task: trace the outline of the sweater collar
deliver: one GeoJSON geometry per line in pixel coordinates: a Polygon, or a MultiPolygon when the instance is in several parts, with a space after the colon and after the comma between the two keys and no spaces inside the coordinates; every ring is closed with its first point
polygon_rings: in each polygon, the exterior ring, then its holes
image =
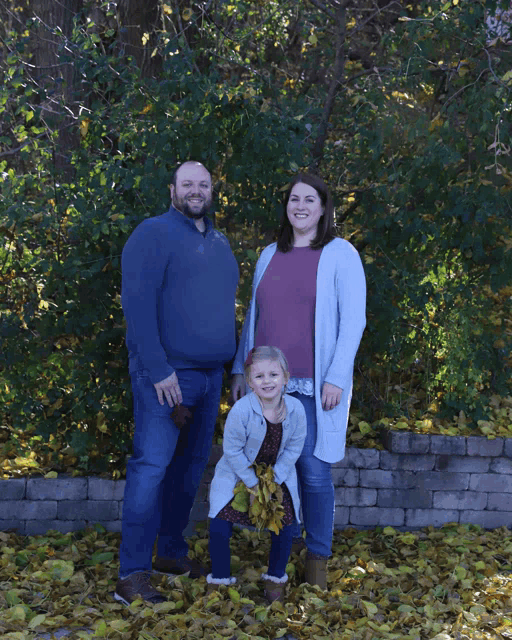
{"type": "MultiPolygon", "coordinates": [[[[175,218],[179,220],[184,224],[189,226],[200,233],[195,224],[194,220],[188,217],[171,205],[167,213],[175,218]]],[[[203,219],[205,223],[205,230],[204,234],[206,235],[213,227],[212,223],[209,217],[205,215],[203,219]]]]}

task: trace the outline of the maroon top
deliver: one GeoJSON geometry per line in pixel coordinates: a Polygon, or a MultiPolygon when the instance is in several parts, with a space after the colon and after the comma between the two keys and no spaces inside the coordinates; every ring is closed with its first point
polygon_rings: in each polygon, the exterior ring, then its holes
{"type": "Polygon", "coordinates": [[[269,345],[277,347],[282,350],[288,360],[290,376],[296,378],[314,378],[314,329],[316,293],[316,276],[321,250],[315,250],[308,247],[294,247],[288,254],[276,250],[261,280],[256,293],[256,299],[258,307],[258,317],[255,335],[255,346],[269,345]]]}

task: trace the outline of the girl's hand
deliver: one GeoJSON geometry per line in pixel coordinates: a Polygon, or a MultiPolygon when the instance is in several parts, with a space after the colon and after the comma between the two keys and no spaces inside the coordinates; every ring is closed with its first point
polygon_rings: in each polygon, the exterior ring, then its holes
{"type": "Polygon", "coordinates": [[[322,388],[322,398],[321,396],[322,407],[326,412],[336,407],[341,401],[342,389],[330,383],[325,382],[322,388]]]}
{"type": "Polygon", "coordinates": [[[243,374],[234,374],[232,378],[231,385],[232,398],[235,403],[239,399],[245,395],[245,379],[243,374]]]}
{"type": "Polygon", "coordinates": [[[259,483],[254,486],[254,487],[249,488],[248,487],[250,507],[253,504],[256,498],[258,492],[259,484],[259,483]]]}

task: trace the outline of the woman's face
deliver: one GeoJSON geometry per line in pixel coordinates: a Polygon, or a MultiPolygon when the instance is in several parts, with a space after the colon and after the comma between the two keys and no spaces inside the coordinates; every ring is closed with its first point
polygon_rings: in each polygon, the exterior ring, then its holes
{"type": "Polygon", "coordinates": [[[320,219],[323,214],[323,208],[320,197],[316,189],[304,183],[299,182],[292,188],[287,206],[287,216],[294,231],[294,235],[307,235],[316,236],[318,225],[320,219]]]}

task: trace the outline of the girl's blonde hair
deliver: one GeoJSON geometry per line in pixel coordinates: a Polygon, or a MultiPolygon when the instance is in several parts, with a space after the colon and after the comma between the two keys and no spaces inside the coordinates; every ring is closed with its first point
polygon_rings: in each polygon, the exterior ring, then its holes
{"type": "MultiPolygon", "coordinates": [[[[287,381],[290,377],[287,360],[284,354],[279,348],[265,345],[265,346],[254,347],[250,350],[244,365],[244,375],[247,383],[249,379],[250,369],[251,365],[258,361],[268,360],[277,361],[281,367],[287,381]]],[[[278,420],[281,422],[286,418],[286,406],[284,400],[285,387],[283,388],[283,392],[277,411],[278,420]]]]}

